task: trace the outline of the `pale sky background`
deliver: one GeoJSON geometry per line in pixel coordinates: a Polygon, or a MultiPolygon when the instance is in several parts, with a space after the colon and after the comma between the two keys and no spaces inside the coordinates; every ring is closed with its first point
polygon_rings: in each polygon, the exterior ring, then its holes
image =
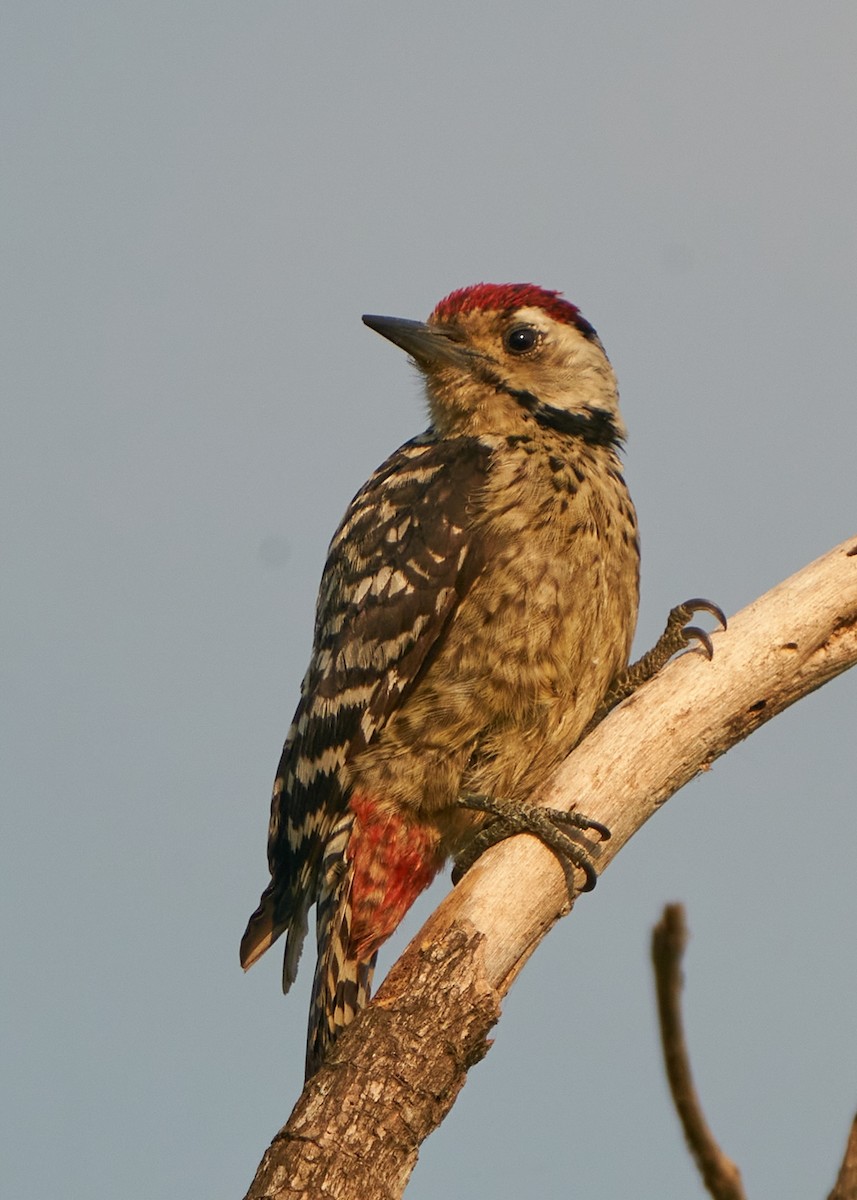
{"type": "MultiPolygon", "coordinates": [[[[732,612],[857,530],[857,233],[857,12],[853,0],[702,0],[359,3],[8,1],[2,20],[3,192],[2,651],[2,1017],[0,1187],[4,1196],[209,1200],[239,1198],[300,1090],[310,962],[288,999],[279,994],[280,951],[242,976],[237,942],[264,883],[269,788],[308,654],[314,598],[328,540],[350,497],[378,462],[426,423],[415,374],[403,355],[359,323],[363,311],[423,318],[449,289],[479,281],[530,281],[564,290],[598,329],[618,372],[629,433],[627,475],[642,523],[643,593],[637,650],[652,644],[672,603],[705,594],[732,612]]],[[[537,953],[509,996],[494,1042],[442,1129],[425,1144],[408,1197],[702,1197],[662,1080],[648,957],[649,932],[666,900],[685,901],[693,936],[686,964],[686,1018],[707,1116],[755,1197],[822,1197],[832,1184],[857,1101],[857,901],[855,897],[857,672],[780,716],[671,801],[537,953]]],[[[411,917],[382,961],[384,969],[448,885],[444,880],[411,917]]]]}

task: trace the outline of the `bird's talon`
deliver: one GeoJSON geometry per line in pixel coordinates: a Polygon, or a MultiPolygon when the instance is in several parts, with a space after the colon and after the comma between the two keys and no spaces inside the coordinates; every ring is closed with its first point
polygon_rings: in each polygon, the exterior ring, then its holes
{"type": "Polygon", "coordinates": [[[460,798],[458,802],[460,807],[492,815],[495,819],[477,831],[455,861],[452,880],[455,885],[486,850],[500,841],[519,833],[529,833],[537,838],[557,855],[565,873],[570,897],[574,894],[574,868],[581,870],[586,878],[580,891],[592,891],[598,877],[587,848],[576,841],[564,831],[563,826],[597,834],[602,842],[610,837],[609,827],[573,810],[568,811],[511,802],[485,796],[470,795],[460,798]]]}
{"type": "Polygon", "coordinates": [[[689,610],[689,616],[693,613],[702,611],[707,612],[715,618],[724,630],[727,628],[727,619],[722,609],[717,605],[710,601],[700,598],[695,598],[684,602],[680,607],[689,610]]]}
{"type": "Polygon", "coordinates": [[[611,830],[605,825],[590,818],[584,817],[573,810],[568,812],[553,809],[549,810],[551,819],[558,824],[567,824],[583,831],[597,833],[601,841],[609,840],[611,836],[611,830]]]}
{"type": "MultiPolygon", "coordinates": [[[[588,863],[584,862],[576,865],[579,865],[583,871],[586,878],[585,882],[581,888],[581,892],[590,892],[595,888],[598,878],[597,874],[592,866],[588,863]]],[[[573,895],[573,880],[569,885],[569,894],[573,895]]]]}
{"type": "Polygon", "coordinates": [[[700,643],[700,647],[710,661],[713,657],[714,650],[710,635],[704,630],[699,627],[693,626],[686,626],[684,629],[684,635],[687,641],[695,640],[700,643]]]}

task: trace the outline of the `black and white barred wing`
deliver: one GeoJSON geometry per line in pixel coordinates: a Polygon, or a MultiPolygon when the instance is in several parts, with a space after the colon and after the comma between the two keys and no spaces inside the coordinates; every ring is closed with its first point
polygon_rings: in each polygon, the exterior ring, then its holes
{"type": "Polygon", "coordinates": [[[241,941],[241,964],[247,968],[286,930],[288,934],[283,977],[285,990],[294,980],[310,907],[318,898],[321,861],[333,828],[348,810],[346,762],[374,739],[427,665],[456,606],[483,567],[484,550],[473,534],[473,514],[478,508],[492,447],[471,437],[437,442],[429,433],[404,445],[379,468],[352,502],[331,543],[317,605],[313,653],[302,687],[301,699],[282,754],[272,796],[268,857],[271,879],[241,941]]]}

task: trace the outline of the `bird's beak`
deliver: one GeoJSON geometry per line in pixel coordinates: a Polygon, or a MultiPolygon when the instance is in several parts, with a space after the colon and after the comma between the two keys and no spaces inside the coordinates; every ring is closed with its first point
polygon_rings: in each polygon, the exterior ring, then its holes
{"type": "Polygon", "coordinates": [[[472,365],[473,359],[480,356],[463,345],[456,331],[428,325],[422,322],[407,319],[373,315],[363,315],[362,320],[367,326],[394,343],[412,357],[419,366],[424,367],[446,364],[467,368],[472,365]]]}

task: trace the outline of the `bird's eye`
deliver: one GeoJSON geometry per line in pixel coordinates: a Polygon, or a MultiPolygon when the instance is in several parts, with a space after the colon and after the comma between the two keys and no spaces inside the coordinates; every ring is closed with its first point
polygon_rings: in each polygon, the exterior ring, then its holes
{"type": "Polygon", "coordinates": [[[509,352],[515,354],[526,354],[537,346],[541,338],[539,331],[531,326],[523,325],[514,327],[507,332],[504,337],[504,345],[509,352]]]}

